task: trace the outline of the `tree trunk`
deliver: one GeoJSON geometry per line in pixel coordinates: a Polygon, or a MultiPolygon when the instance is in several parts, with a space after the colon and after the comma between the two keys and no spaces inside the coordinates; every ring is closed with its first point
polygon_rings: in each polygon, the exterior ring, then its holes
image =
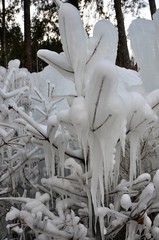
{"type": "Polygon", "coordinates": [[[75,6],[78,10],[79,9],[78,2],[78,0],[69,0],[68,2],[75,6]]]}
{"type": "Polygon", "coordinates": [[[27,69],[31,72],[32,70],[32,59],[31,42],[31,31],[30,14],[30,0],[24,0],[24,29],[25,51],[25,62],[24,64],[27,69]]]}
{"type": "Polygon", "coordinates": [[[156,4],[155,0],[149,0],[149,4],[151,16],[152,20],[153,19],[153,15],[156,11],[156,4]]]}
{"type": "Polygon", "coordinates": [[[122,67],[129,68],[131,68],[131,63],[130,59],[129,54],[127,43],[126,33],[125,31],[124,20],[121,5],[121,0],[114,0],[114,7],[116,15],[117,24],[118,30],[118,38],[119,36],[118,44],[118,48],[117,55],[116,64],[122,67]]]}
{"type": "Polygon", "coordinates": [[[6,12],[5,7],[5,0],[2,0],[2,55],[3,63],[4,67],[7,67],[7,60],[6,45],[6,29],[5,14],[5,10],[6,12]]]}

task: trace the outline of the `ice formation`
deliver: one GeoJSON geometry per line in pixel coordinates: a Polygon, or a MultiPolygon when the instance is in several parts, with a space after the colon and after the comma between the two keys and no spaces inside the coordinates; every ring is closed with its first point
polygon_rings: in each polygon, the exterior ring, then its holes
{"type": "MultiPolygon", "coordinates": [[[[65,127],[69,129],[74,127],[77,134],[80,146],[82,146],[86,164],[87,156],[87,149],[89,149],[90,159],[90,169],[92,173],[91,186],[91,192],[95,213],[97,213],[97,208],[101,203],[104,204],[104,191],[109,189],[113,182],[113,170],[120,165],[116,162],[121,160],[116,158],[115,153],[116,145],[121,143],[123,155],[125,151],[125,142],[127,137],[130,143],[130,183],[137,177],[137,165],[140,165],[140,143],[145,133],[145,128],[147,130],[157,123],[158,119],[155,110],[157,106],[150,103],[150,101],[158,101],[158,96],[154,94],[150,95],[156,97],[148,97],[146,100],[144,91],[142,87],[142,82],[139,76],[136,72],[118,67],[114,65],[116,52],[117,40],[117,34],[115,29],[109,22],[105,21],[98,22],[94,28],[93,38],[88,38],[82,28],[80,17],[75,17],[78,22],[79,26],[78,32],[74,24],[70,22],[70,15],[68,15],[68,9],[70,10],[72,18],[76,16],[77,12],[70,4],[60,6],[59,12],[60,28],[65,60],[65,67],[63,60],[60,56],[56,60],[53,53],[42,50],[38,51],[38,56],[45,60],[52,65],[59,65],[67,71],[72,69],[72,74],[74,74],[74,79],[77,96],[67,113],[62,119],[60,116],[60,121],[65,127]],[[71,27],[72,31],[76,37],[76,43],[78,42],[79,48],[77,49],[75,44],[71,40],[71,36],[67,32],[67,26],[71,27]],[[105,51],[101,51],[105,42],[106,31],[110,33],[108,36],[112,36],[113,41],[107,39],[107,47],[105,51]],[[114,47],[111,48],[112,41],[114,47]],[[112,50],[110,55],[108,50],[112,50]]],[[[131,202],[129,198],[129,206],[131,202]]],[[[147,205],[148,200],[145,200],[147,205]]]]}
{"type": "Polygon", "coordinates": [[[159,50],[158,41],[159,35],[158,31],[159,23],[159,10],[154,14],[154,18],[153,21],[144,19],[137,19],[132,22],[129,28],[129,36],[133,53],[139,69],[139,72],[144,83],[144,85],[145,89],[149,92],[158,88],[159,88],[158,78],[159,78],[158,62],[159,56],[159,50]]]}
{"type": "MultiPolygon", "coordinates": [[[[96,193],[99,186],[101,198],[98,199],[99,202],[104,200],[104,187],[108,190],[113,180],[111,176],[115,165],[115,149],[119,139],[124,152],[125,146],[126,132],[130,131],[129,135],[130,147],[130,176],[131,182],[136,176],[136,166],[139,160],[138,154],[140,141],[146,128],[148,128],[157,121],[157,117],[149,105],[140,91],[134,90],[134,86],[141,86],[141,81],[135,72],[119,68],[114,65],[117,42],[117,34],[115,28],[106,21],[101,21],[95,27],[93,37],[89,39],[83,29],[77,10],[68,4],[61,4],[59,11],[60,28],[65,60],[65,65],[62,55],[55,59],[55,54],[44,50],[38,51],[38,56],[45,60],[53,66],[53,64],[66,70],[66,65],[73,69],[75,85],[78,97],[73,102],[70,108],[67,112],[67,116],[59,117],[60,121],[67,129],[68,125],[73,126],[77,133],[78,139],[84,150],[84,156],[87,157],[86,150],[90,148],[90,165],[92,173],[92,181],[91,192],[95,209],[98,204],[96,197],[96,193]],[[108,50],[102,52],[104,37],[108,30],[113,39],[113,47],[111,54],[111,58],[108,50]],[[72,42],[72,38],[66,29],[71,27],[76,42],[72,42]],[[71,21],[70,15],[68,11],[72,14],[71,16],[76,19],[76,25],[78,21],[79,29],[75,29],[75,23],[71,21]],[[97,166],[96,158],[100,153],[101,157],[97,166]],[[79,49],[75,47],[78,41],[79,49]],[[103,176],[105,180],[103,186],[103,176]],[[77,114],[80,110],[80,115],[77,114]]],[[[107,44],[110,48],[112,41],[107,44]]]]}

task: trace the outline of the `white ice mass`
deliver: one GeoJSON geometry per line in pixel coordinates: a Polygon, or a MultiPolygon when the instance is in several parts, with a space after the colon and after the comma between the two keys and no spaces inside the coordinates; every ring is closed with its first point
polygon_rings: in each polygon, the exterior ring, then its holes
{"type": "Polygon", "coordinates": [[[159,47],[158,43],[159,35],[158,31],[159,25],[159,9],[154,15],[154,20],[152,21],[144,19],[137,19],[132,22],[129,28],[129,36],[134,56],[137,63],[140,75],[144,84],[145,89],[149,92],[159,88],[159,80],[158,82],[159,72],[158,62],[159,56],[159,47]]]}

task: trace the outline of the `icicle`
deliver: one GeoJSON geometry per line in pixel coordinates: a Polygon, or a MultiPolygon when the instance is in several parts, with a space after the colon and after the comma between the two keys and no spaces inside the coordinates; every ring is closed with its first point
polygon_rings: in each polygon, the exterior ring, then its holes
{"type": "Polygon", "coordinates": [[[53,177],[55,173],[55,167],[54,156],[52,155],[53,153],[51,148],[53,147],[51,146],[50,146],[49,142],[45,141],[42,142],[45,156],[45,161],[47,173],[48,176],[51,176],[51,173],[53,177]]]}
{"type": "Polygon", "coordinates": [[[104,236],[107,232],[105,227],[104,224],[104,217],[103,216],[99,216],[100,232],[101,232],[102,240],[104,240],[104,236]]]}
{"type": "Polygon", "coordinates": [[[113,188],[117,188],[116,187],[118,183],[119,172],[120,168],[121,158],[122,153],[121,152],[121,147],[120,142],[118,145],[117,143],[116,149],[115,160],[114,173],[113,188]]]}
{"type": "Polygon", "coordinates": [[[131,132],[129,139],[130,143],[130,180],[131,182],[135,179],[137,175],[137,171],[136,166],[139,159],[139,155],[137,154],[139,154],[138,150],[139,152],[140,142],[140,138],[139,133],[134,131],[135,132],[131,132]]]}
{"type": "Polygon", "coordinates": [[[128,236],[126,240],[134,240],[135,239],[135,235],[137,230],[137,222],[133,221],[130,221],[128,228],[128,234],[127,232],[128,236]]]}
{"type": "Polygon", "coordinates": [[[122,122],[123,126],[121,126],[121,132],[120,139],[122,150],[123,158],[125,155],[125,149],[126,135],[126,129],[127,131],[126,126],[127,122],[125,118],[122,122]]]}
{"type": "Polygon", "coordinates": [[[65,142],[63,134],[61,134],[61,133],[57,135],[55,139],[55,142],[58,149],[59,161],[58,167],[58,171],[59,175],[62,175],[60,176],[64,177],[64,158],[65,146],[65,142]]]}
{"type": "MultiPolygon", "coordinates": [[[[98,141],[96,137],[90,131],[89,138],[90,153],[91,165],[92,176],[91,183],[91,188],[92,200],[94,208],[95,214],[97,213],[97,205],[98,207],[97,197],[98,195],[99,199],[100,199],[102,195],[102,199],[104,199],[104,192],[100,192],[99,191],[98,186],[99,188],[99,176],[102,175],[103,177],[103,161],[102,156],[99,158],[101,151],[101,149],[98,141]]],[[[104,189],[102,186],[100,190],[102,190],[104,191],[104,189]]],[[[100,183],[101,185],[101,182],[100,183]]]]}
{"type": "MultiPolygon", "coordinates": [[[[104,174],[105,184],[105,188],[107,192],[113,179],[113,170],[114,170],[116,146],[117,143],[120,138],[121,133],[123,130],[122,126],[123,128],[122,121],[126,122],[125,121],[125,118],[123,121],[123,117],[125,116],[120,117],[114,116],[111,120],[103,125],[99,130],[95,132],[95,134],[97,137],[101,147],[103,159],[104,174]],[[113,128],[113,133],[112,131],[113,128]]],[[[120,158],[117,160],[120,161],[120,158]]]]}

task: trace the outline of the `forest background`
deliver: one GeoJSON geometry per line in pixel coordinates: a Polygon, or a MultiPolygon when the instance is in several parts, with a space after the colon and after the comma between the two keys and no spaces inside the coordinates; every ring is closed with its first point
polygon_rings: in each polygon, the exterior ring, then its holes
{"type": "MultiPolygon", "coordinates": [[[[62,51],[58,27],[58,22],[56,5],[53,0],[24,0],[20,1],[6,0],[2,0],[0,8],[0,65],[7,67],[8,62],[12,59],[19,59],[21,62],[21,67],[26,67],[30,72],[42,70],[45,66],[44,62],[38,59],[36,54],[39,49],[49,49],[58,52],[58,53],[62,51]],[[21,15],[21,18],[16,17],[21,15]]],[[[126,23],[132,19],[142,17],[143,11],[149,18],[153,18],[153,15],[159,5],[159,1],[151,0],[147,1],[143,0],[116,0],[112,1],[94,0],[70,0],[69,2],[78,8],[88,33],[91,34],[91,30],[95,22],[101,18],[109,19],[117,26],[119,35],[118,51],[116,63],[117,65],[128,68],[136,68],[131,58],[127,44],[126,29],[126,23]]]]}

